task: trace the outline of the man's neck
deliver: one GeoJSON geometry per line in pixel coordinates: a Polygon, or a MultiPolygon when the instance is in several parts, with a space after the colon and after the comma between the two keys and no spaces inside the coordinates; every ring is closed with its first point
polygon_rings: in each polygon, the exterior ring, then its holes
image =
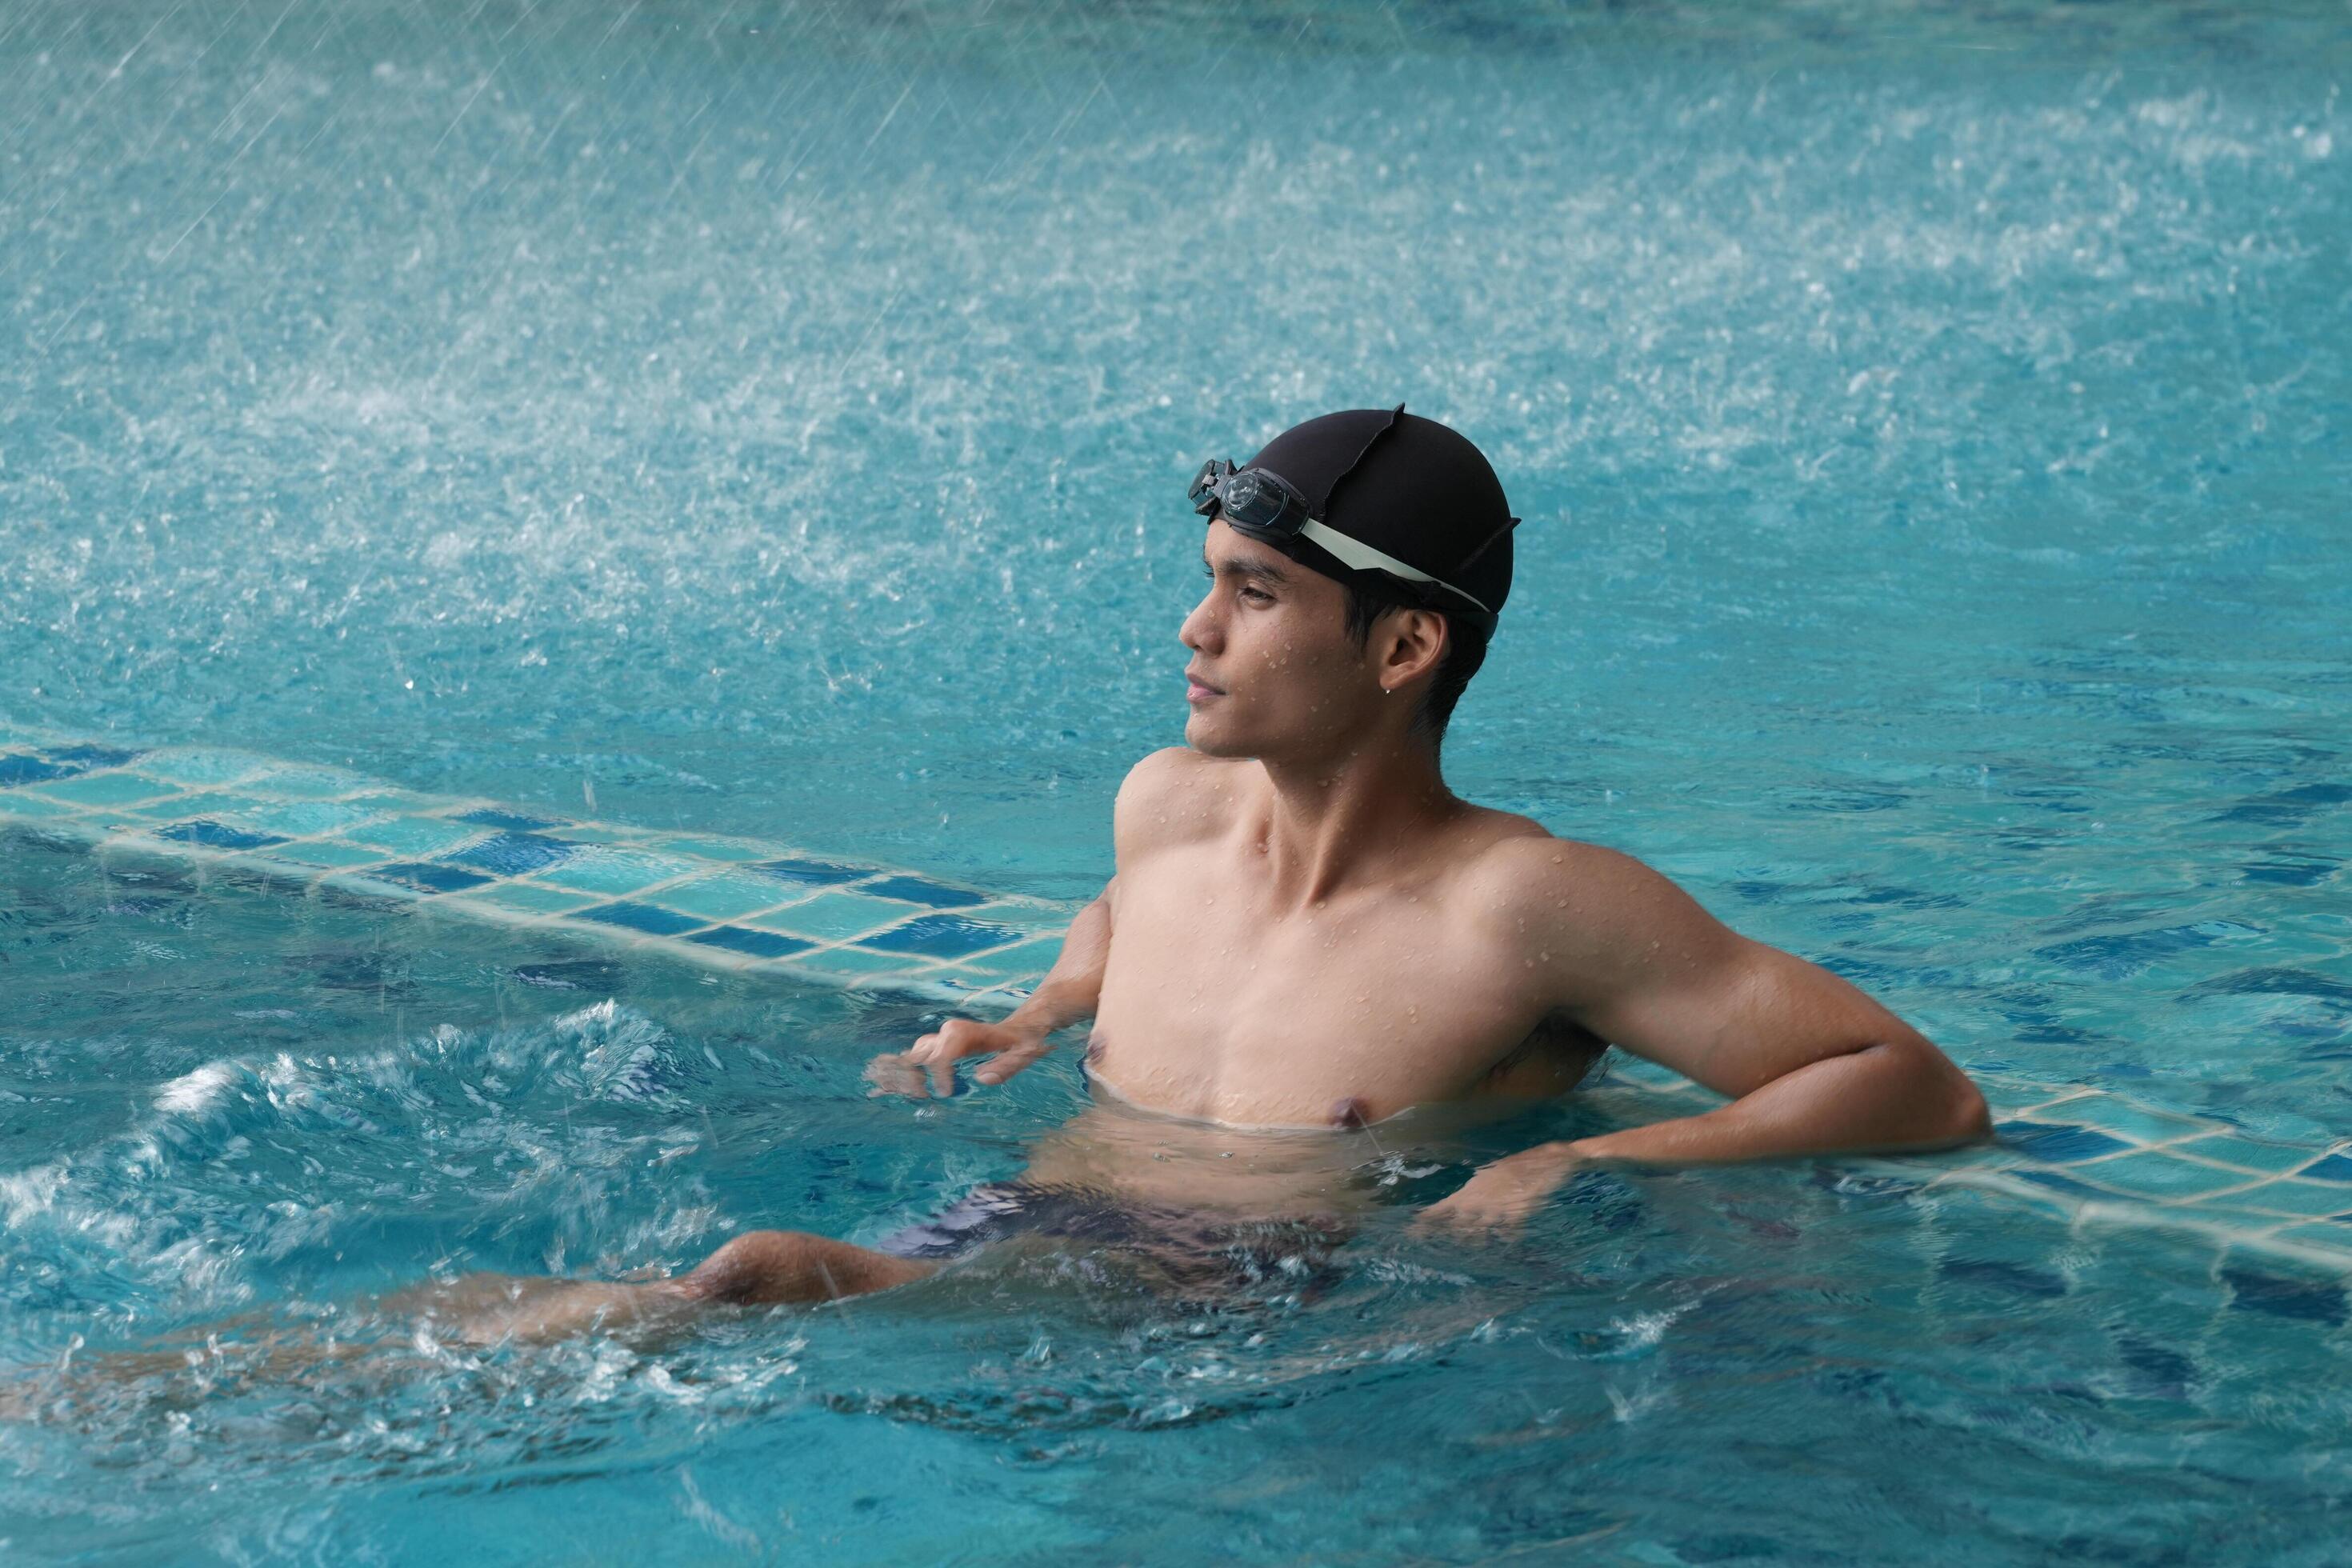
{"type": "Polygon", "coordinates": [[[1257,847],[1265,858],[1275,905],[1280,910],[1318,905],[1342,889],[1380,879],[1409,861],[1412,843],[1459,815],[1464,806],[1444,783],[1435,749],[1416,738],[1401,738],[1348,754],[1308,761],[1259,759],[1274,786],[1272,805],[1257,847]]]}

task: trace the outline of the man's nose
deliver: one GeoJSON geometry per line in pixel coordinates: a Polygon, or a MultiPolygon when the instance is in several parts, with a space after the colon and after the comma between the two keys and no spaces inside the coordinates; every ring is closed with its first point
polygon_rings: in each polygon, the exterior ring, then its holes
{"type": "Polygon", "coordinates": [[[1182,645],[1196,651],[1213,651],[1213,644],[1220,638],[1221,631],[1214,607],[1216,595],[1213,592],[1201,601],[1179,626],[1179,639],[1182,645]]]}

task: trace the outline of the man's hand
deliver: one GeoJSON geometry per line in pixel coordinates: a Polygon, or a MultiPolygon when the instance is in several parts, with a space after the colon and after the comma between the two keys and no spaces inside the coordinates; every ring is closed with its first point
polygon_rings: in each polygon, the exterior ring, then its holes
{"type": "Polygon", "coordinates": [[[1442,1228],[1462,1235],[1514,1237],[1553,1191],[1583,1163],[1570,1142],[1549,1142],[1498,1160],[1481,1167],[1463,1187],[1424,1211],[1410,1226],[1413,1233],[1426,1236],[1442,1228]]]}
{"type": "Polygon", "coordinates": [[[975,1083],[997,1085],[1040,1059],[1049,1049],[1046,1028],[1008,1021],[993,1024],[961,1018],[949,1020],[939,1031],[919,1037],[905,1053],[882,1053],[869,1062],[866,1075],[878,1093],[897,1093],[922,1099],[927,1092],[943,1098],[954,1095],[955,1063],[967,1057],[991,1054],[994,1058],[973,1071],[975,1083]]]}

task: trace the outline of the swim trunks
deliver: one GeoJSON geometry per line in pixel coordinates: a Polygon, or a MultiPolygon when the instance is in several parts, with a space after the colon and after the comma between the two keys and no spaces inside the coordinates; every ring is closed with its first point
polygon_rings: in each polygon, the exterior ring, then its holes
{"type": "Polygon", "coordinates": [[[983,1184],[933,1217],[901,1227],[871,1245],[878,1251],[911,1258],[952,1260],[1013,1236],[1051,1237],[1087,1244],[1087,1251],[1114,1254],[1142,1263],[1160,1285],[1181,1296],[1223,1299],[1268,1285],[1304,1299],[1321,1293],[1343,1275],[1333,1257],[1352,1234],[1353,1226],[1336,1215],[1251,1219],[1118,1205],[1098,1194],[1016,1181],[983,1184]]]}

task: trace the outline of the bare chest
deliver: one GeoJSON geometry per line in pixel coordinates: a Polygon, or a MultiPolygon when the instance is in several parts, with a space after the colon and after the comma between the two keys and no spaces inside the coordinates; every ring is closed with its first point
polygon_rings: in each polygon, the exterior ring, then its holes
{"type": "Polygon", "coordinates": [[[1232,890],[1240,879],[1205,849],[1168,857],[1131,880],[1126,870],[1087,1067],[1097,1081],[1122,1098],[1151,1110],[1237,1125],[1325,1127],[1378,1121],[1411,1105],[1458,1099],[1485,1086],[1499,1062],[1541,1030],[1543,1009],[1504,953],[1467,939],[1439,902],[1405,894],[1276,915],[1232,890]]]}

